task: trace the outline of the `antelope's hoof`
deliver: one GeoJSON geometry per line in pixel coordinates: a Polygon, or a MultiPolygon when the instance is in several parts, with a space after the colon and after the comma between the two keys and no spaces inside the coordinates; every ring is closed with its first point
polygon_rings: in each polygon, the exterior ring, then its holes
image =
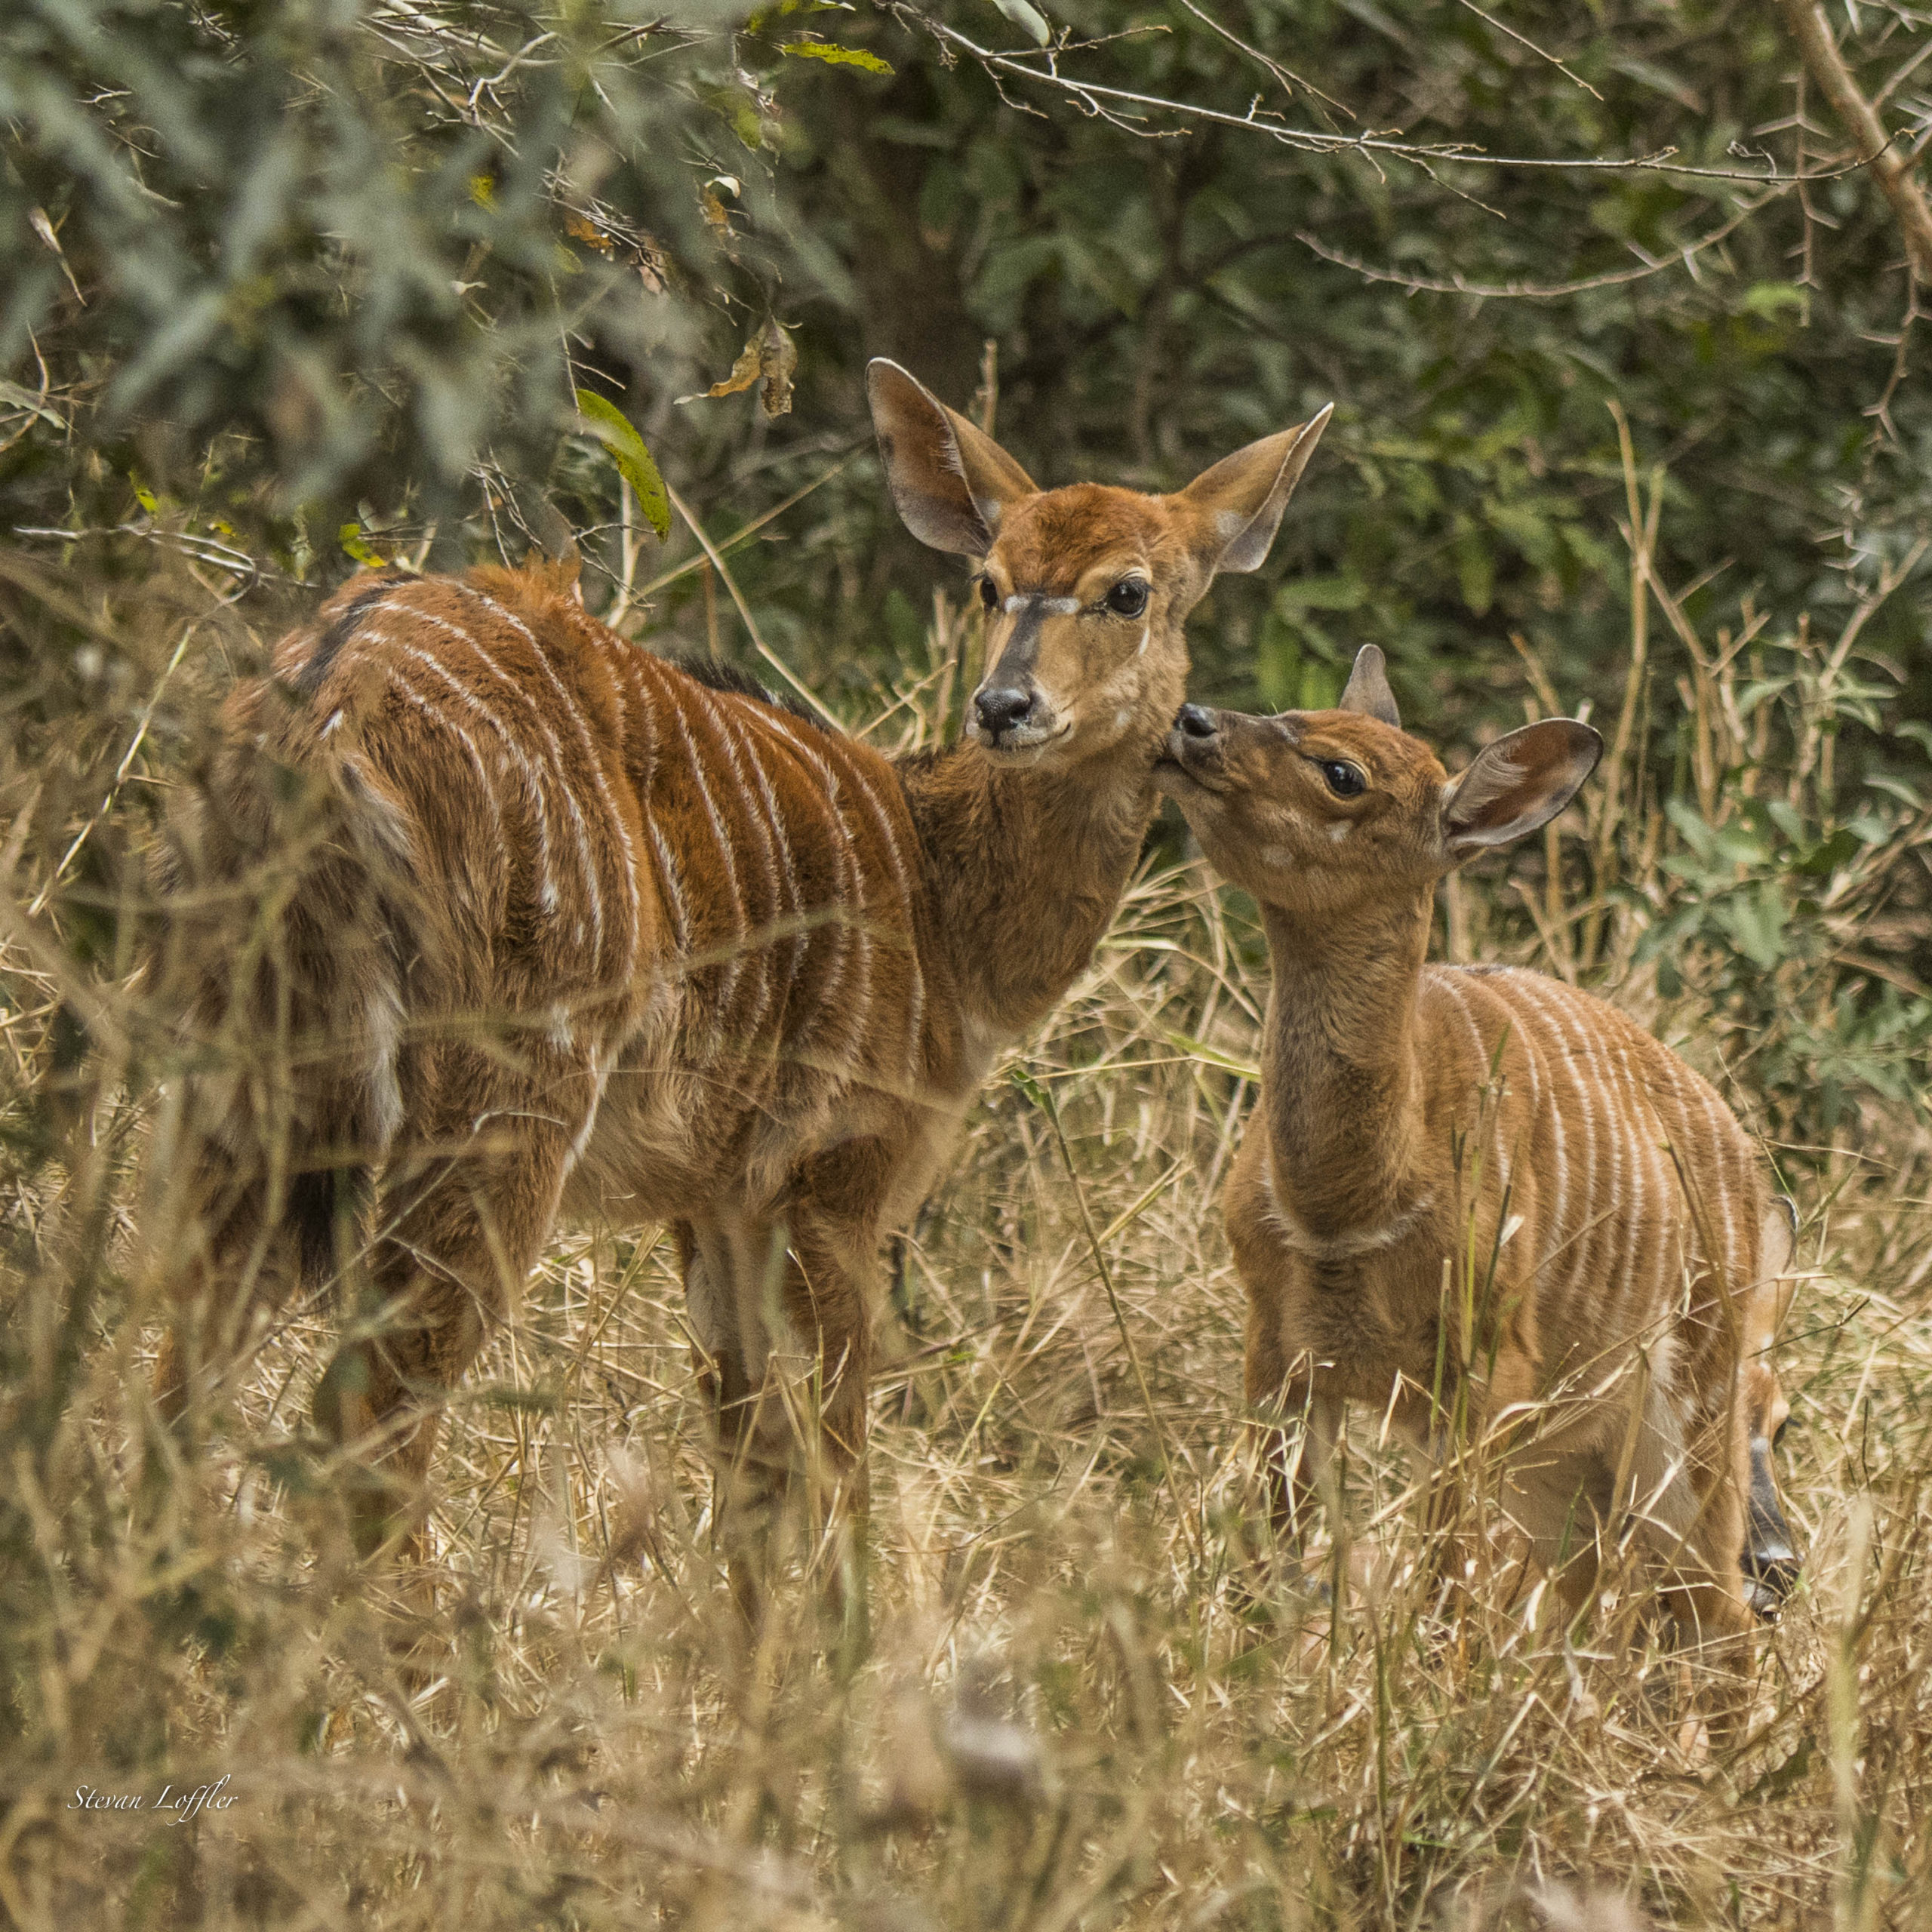
{"type": "Polygon", "coordinates": [[[1746,1601],[1760,1620],[1767,1623],[1776,1622],[1783,1604],[1794,1589],[1802,1567],[1799,1558],[1788,1546],[1777,1544],[1746,1552],[1743,1565],[1746,1581],[1746,1601]]]}

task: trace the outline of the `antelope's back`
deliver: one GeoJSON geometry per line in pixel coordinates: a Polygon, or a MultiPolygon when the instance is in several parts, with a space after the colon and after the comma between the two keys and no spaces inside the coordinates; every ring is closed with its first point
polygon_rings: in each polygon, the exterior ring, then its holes
{"type": "MultiPolygon", "coordinates": [[[[580,1061],[605,1094],[586,1165],[649,1215],[678,1214],[727,1166],[795,1146],[802,1127],[828,1119],[857,1088],[903,1096],[925,1077],[927,1001],[916,838],[891,769],[880,755],[722,672],[693,674],[632,644],[585,614],[561,573],[523,570],[426,579],[390,571],[355,579],[275,649],[271,676],[238,690],[229,707],[230,752],[213,817],[241,820],[292,774],[333,803],[334,828],[319,844],[365,891],[312,934],[308,977],[333,976],[371,921],[383,930],[365,948],[400,1029],[497,1029],[501,1051],[580,1061]]],[[[332,1009],[323,1044],[371,1033],[332,1009]]]]}
{"type": "Polygon", "coordinates": [[[1495,1115],[1497,1173],[1535,1242],[1534,1301],[1546,1356],[1590,1360],[1627,1338],[1658,1338],[1657,1364],[1683,1387],[1707,1393],[1735,1370],[1740,1328],[1726,1304],[1752,1291],[1759,1276],[1761,1236],[1771,1197],[1757,1149],[1712,1086],[1617,1008],[1542,975],[1512,968],[1430,968],[1424,980],[1426,1011],[1463,1044],[1462,1063],[1488,1072],[1500,1048],[1506,1092],[1495,1115]]]}

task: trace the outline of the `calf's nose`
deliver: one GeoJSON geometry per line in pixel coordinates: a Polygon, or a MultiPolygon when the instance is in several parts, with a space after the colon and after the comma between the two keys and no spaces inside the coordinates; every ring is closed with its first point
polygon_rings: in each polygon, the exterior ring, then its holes
{"type": "Polygon", "coordinates": [[[1217,728],[1213,715],[1202,706],[1191,703],[1183,706],[1177,715],[1176,723],[1184,736],[1195,739],[1204,739],[1214,736],[1217,728]]]}

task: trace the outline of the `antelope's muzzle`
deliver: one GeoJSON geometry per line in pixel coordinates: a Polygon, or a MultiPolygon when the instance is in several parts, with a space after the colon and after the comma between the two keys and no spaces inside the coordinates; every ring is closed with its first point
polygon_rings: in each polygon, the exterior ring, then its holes
{"type": "Polygon", "coordinates": [[[1191,703],[1182,706],[1155,766],[1155,783],[1164,789],[1177,790],[1177,785],[1163,781],[1180,780],[1178,789],[1185,790],[1186,781],[1208,790],[1221,789],[1220,771],[1225,750],[1223,713],[1191,703]]]}
{"type": "Polygon", "coordinates": [[[1048,598],[1043,595],[1022,595],[1008,598],[1004,608],[1014,620],[974,697],[967,731],[984,747],[995,752],[1030,752],[1063,735],[1069,727],[1057,717],[1053,703],[1041,691],[1035,675],[1044,624],[1051,616],[1071,614],[1072,600],[1048,598]]]}

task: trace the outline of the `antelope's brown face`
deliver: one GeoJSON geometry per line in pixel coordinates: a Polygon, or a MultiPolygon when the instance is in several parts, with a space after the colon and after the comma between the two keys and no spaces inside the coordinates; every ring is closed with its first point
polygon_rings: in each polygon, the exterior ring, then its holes
{"type": "Polygon", "coordinates": [[[868,368],[868,391],[889,487],[903,521],[923,543],[977,561],[977,594],[986,614],[986,671],[968,706],[966,732],[987,757],[1001,763],[1054,768],[1111,754],[1126,758],[1144,782],[1184,689],[1187,666],[1183,620],[1220,571],[1254,571],[1266,558],[1285,505],[1330,414],[1252,444],[1212,466],[1180,493],[1159,497],[1088,483],[1044,492],[990,436],[940,402],[897,365],[880,359],[868,368]]]}
{"type": "Polygon", "coordinates": [[[1263,903],[1298,915],[1331,916],[1354,907],[1419,891],[1482,849],[1508,843],[1545,824],[1564,808],[1596,765],[1602,742],[1592,728],[1570,719],[1550,719],[1525,727],[1490,745],[1453,781],[1426,746],[1402,731],[1379,649],[1364,646],[1337,709],[1263,718],[1187,705],[1177,716],[1155,770],[1155,783],[1176,798],[1213,865],[1263,903]]]}
{"type": "Polygon", "coordinates": [[[976,589],[986,617],[986,671],[968,705],[966,731],[990,756],[1002,760],[1074,763],[1130,739],[1153,750],[1184,691],[1188,663],[1183,625],[1207,580],[1163,500],[1087,485],[1040,494],[1003,515],[1001,531],[983,560],[976,589]]]}
{"type": "Polygon", "coordinates": [[[1368,885],[1423,887],[1443,869],[1435,820],[1445,774],[1433,754],[1397,728],[1346,710],[1290,713],[1266,718],[1189,705],[1180,712],[1155,771],[1155,783],[1177,799],[1211,864],[1263,903],[1296,912],[1331,912],[1356,899],[1368,885]]]}

